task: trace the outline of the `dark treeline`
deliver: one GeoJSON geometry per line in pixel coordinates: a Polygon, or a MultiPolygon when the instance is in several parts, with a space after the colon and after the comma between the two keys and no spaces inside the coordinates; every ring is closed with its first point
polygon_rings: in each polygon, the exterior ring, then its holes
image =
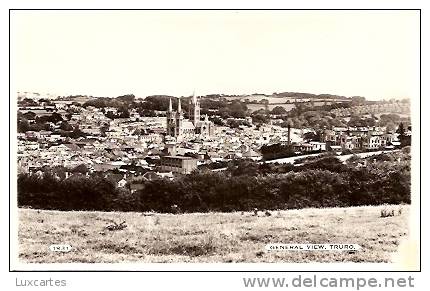
{"type": "MultiPolygon", "coordinates": [[[[144,100],[136,101],[133,95],[126,95],[115,98],[98,98],[87,102],[82,106],[94,106],[98,108],[114,107],[125,112],[135,108],[141,116],[158,116],[158,111],[167,111],[170,99],[172,103],[173,110],[177,109],[179,98],[167,95],[159,95],[147,96],[144,100]]],[[[217,100],[204,98],[200,99],[201,105],[201,114],[204,115],[206,114],[210,116],[220,116],[223,118],[227,118],[231,117],[236,118],[244,118],[247,114],[247,108],[246,104],[236,100],[234,101],[229,101],[224,98],[217,100]]],[[[186,118],[190,117],[188,115],[191,97],[181,97],[181,106],[186,118]]],[[[127,117],[125,113],[124,116],[118,116],[121,117],[127,117]]]]}
{"type": "MultiPolygon", "coordinates": [[[[317,94],[298,92],[284,92],[276,93],[277,92],[273,93],[273,96],[286,97],[292,97],[300,99],[303,98],[315,98],[334,99],[346,99],[349,97],[344,96],[329,94],[317,94]]],[[[366,99],[363,97],[356,96],[352,97],[349,98],[361,98],[366,99]]]]}
{"type": "Polygon", "coordinates": [[[384,154],[364,160],[354,156],[343,165],[335,156],[324,156],[301,165],[260,164],[247,160],[238,161],[229,165],[226,171],[218,172],[203,170],[172,180],[162,179],[150,181],[143,181],[143,188],[131,194],[128,190],[117,188],[113,182],[99,175],[86,176],[79,175],[63,179],[56,178],[49,170],[41,175],[20,174],[18,178],[18,206],[45,209],[74,210],[128,211],[146,211],[171,212],[173,208],[186,212],[227,211],[248,211],[254,208],[263,209],[292,209],[310,207],[344,207],[348,206],[410,203],[410,156],[406,148],[399,153],[384,154]]]}

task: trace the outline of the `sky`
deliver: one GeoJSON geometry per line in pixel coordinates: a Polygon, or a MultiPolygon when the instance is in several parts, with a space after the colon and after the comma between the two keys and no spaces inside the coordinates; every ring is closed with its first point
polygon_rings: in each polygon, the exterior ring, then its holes
{"type": "Polygon", "coordinates": [[[159,94],[181,96],[214,94],[242,94],[284,92],[304,92],[318,94],[326,93],[348,96],[362,96],[372,100],[396,98],[410,98],[419,93],[419,13],[414,11],[283,11],[13,11],[11,17],[11,81],[16,91],[45,92],[61,95],[73,95],[77,94],[113,97],[126,94],[134,94],[138,97],[159,94]]]}

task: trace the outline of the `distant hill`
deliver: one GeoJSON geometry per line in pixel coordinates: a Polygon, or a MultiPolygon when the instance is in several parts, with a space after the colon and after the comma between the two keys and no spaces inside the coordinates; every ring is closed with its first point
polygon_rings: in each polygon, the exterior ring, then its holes
{"type": "Polygon", "coordinates": [[[334,102],[347,101],[351,101],[360,99],[362,102],[365,101],[365,97],[356,96],[348,97],[340,95],[326,94],[317,94],[297,92],[284,92],[278,93],[277,92],[270,94],[261,94],[257,93],[249,94],[238,95],[216,94],[210,94],[201,97],[214,100],[226,99],[230,101],[236,100],[245,102],[246,103],[259,103],[263,100],[267,100],[271,104],[278,104],[299,102],[322,101],[330,101],[334,102]]]}
{"type": "Polygon", "coordinates": [[[349,97],[339,95],[327,94],[314,94],[310,93],[294,92],[286,92],[276,93],[276,92],[271,95],[274,97],[292,97],[300,99],[300,98],[315,99],[346,99],[349,97]]]}

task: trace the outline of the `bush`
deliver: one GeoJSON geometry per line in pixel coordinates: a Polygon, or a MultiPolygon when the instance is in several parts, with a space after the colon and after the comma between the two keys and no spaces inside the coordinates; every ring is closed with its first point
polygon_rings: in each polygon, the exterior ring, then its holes
{"type": "Polygon", "coordinates": [[[42,176],[36,175],[20,174],[18,178],[18,206],[30,206],[34,208],[47,209],[70,210],[116,210],[116,202],[118,191],[113,183],[106,179],[99,176],[87,177],[83,175],[77,175],[73,176],[68,179],[61,180],[57,178],[50,172],[46,172],[42,176]]]}
{"type": "Polygon", "coordinates": [[[401,152],[389,157],[384,156],[359,167],[356,163],[343,164],[335,157],[330,156],[311,161],[301,166],[268,164],[261,165],[248,161],[236,163],[223,172],[199,171],[172,180],[164,179],[149,181],[142,181],[142,189],[132,194],[128,194],[117,188],[114,183],[99,175],[87,176],[77,173],[67,179],[62,179],[48,171],[42,174],[19,174],[18,179],[18,205],[46,209],[75,210],[138,211],[176,212],[172,209],[179,209],[183,212],[232,211],[249,211],[255,208],[269,210],[314,207],[343,207],[350,206],[410,203],[410,156],[401,152]]]}

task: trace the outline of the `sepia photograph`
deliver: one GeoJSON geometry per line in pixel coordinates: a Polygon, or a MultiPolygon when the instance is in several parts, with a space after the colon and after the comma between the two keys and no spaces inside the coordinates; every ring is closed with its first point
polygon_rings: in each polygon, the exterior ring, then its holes
{"type": "Polygon", "coordinates": [[[420,270],[420,128],[420,10],[16,10],[10,12],[11,206],[11,260],[16,269],[67,269],[72,263],[75,269],[85,270],[92,265],[111,270],[121,266],[162,265],[203,263],[218,269],[266,264],[267,268],[286,264],[308,269],[320,262],[325,269],[338,264],[366,270],[367,263],[384,270],[420,270]]]}

